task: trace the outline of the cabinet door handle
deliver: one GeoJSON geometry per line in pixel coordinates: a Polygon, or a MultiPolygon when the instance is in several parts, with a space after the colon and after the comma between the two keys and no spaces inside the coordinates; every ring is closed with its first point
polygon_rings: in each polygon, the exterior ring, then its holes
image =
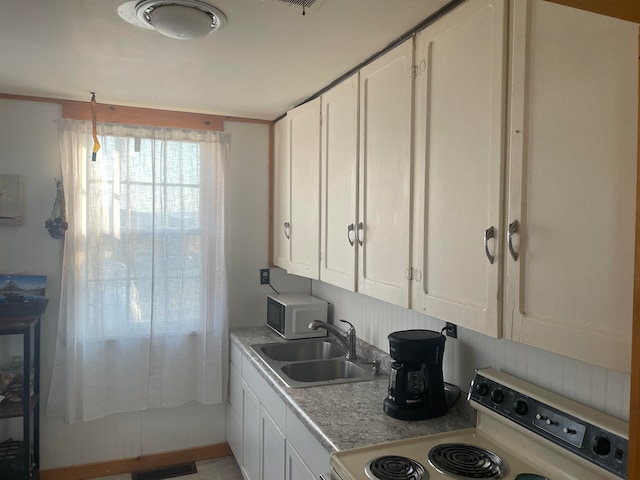
{"type": "Polygon", "coordinates": [[[514,220],[509,226],[507,232],[508,248],[511,255],[514,261],[517,261],[519,257],[519,253],[514,250],[512,239],[513,235],[519,233],[519,224],[518,220],[514,220]]]}
{"type": "Polygon", "coordinates": [[[357,240],[360,246],[363,246],[364,232],[363,222],[359,222],[357,226],[357,240]]]}
{"type": "Polygon", "coordinates": [[[288,222],[284,222],[283,226],[284,228],[284,234],[288,240],[289,238],[290,240],[290,236],[289,232],[290,228],[290,223],[288,222]]]}
{"type": "Polygon", "coordinates": [[[491,227],[487,228],[484,233],[484,247],[485,253],[491,265],[492,264],[493,264],[495,259],[495,255],[492,255],[489,250],[489,240],[495,238],[495,229],[492,225],[491,227]]]}
{"type": "Polygon", "coordinates": [[[347,234],[348,238],[348,241],[351,246],[354,246],[355,242],[355,226],[352,222],[352,224],[348,225],[348,230],[347,234]]]}

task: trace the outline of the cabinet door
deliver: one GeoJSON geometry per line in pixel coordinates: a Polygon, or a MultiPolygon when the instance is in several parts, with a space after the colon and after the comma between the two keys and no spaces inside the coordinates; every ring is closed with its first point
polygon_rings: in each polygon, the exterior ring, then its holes
{"type": "Polygon", "coordinates": [[[356,283],[356,238],[357,216],[358,108],[358,73],[322,95],[322,136],[321,195],[321,245],[320,280],[353,291],[356,283]]]}
{"type": "Polygon", "coordinates": [[[502,260],[498,238],[502,234],[501,199],[504,165],[504,146],[506,26],[505,0],[470,0],[420,33],[416,38],[416,120],[414,190],[414,274],[412,308],[444,320],[496,337],[500,335],[499,292],[502,260]]]}
{"type": "Polygon", "coordinates": [[[508,222],[519,230],[512,235],[514,255],[507,255],[506,304],[508,336],[514,340],[620,371],[630,371],[636,175],[638,67],[638,27],[634,24],[542,1],[514,2],[513,97],[511,114],[508,222]]]}
{"type": "Polygon", "coordinates": [[[263,406],[261,409],[261,449],[260,453],[261,457],[261,480],[281,480],[285,478],[285,437],[263,406]]]}
{"type": "Polygon", "coordinates": [[[227,437],[227,441],[233,453],[234,457],[239,465],[243,466],[243,451],[242,438],[243,424],[238,415],[228,402],[227,406],[226,429],[227,437]]]}
{"type": "Polygon", "coordinates": [[[242,467],[247,480],[258,480],[260,477],[260,456],[261,440],[260,436],[261,414],[260,403],[258,399],[248,386],[245,383],[243,391],[243,463],[242,467]]]}
{"type": "Polygon", "coordinates": [[[316,478],[305,464],[296,451],[289,442],[286,442],[286,480],[316,480],[316,478]]]}
{"type": "Polygon", "coordinates": [[[290,190],[289,165],[289,150],[288,146],[289,140],[287,119],[285,117],[276,123],[274,127],[274,160],[273,183],[273,260],[274,264],[284,269],[288,269],[289,249],[289,236],[290,214],[289,210],[290,190]]]}
{"type": "Polygon", "coordinates": [[[322,99],[318,98],[288,112],[287,117],[289,134],[290,204],[290,231],[288,273],[315,279],[319,279],[319,248],[320,226],[319,214],[320,191],[320,103],[322,99]]]}
{"type": "Polygon", "coordinates": [[[240,373],[233,363],[229,363],[229,397],[227,407],[227,419],[226,426],[228,442],[239,465],[243,465],[243,447],[242,443],[243,433],[243,424],[242,420],[243,410],[243,381],[240,373]]]}
{"type": "Polygon", "coordinates": [[[413,41],[409,40],[360,70],[360,138],[359,161],[359,221],[358,286],[359,292],[405,307],[409,306],[410,224],[411,165],[413,62],[413,41]]]}

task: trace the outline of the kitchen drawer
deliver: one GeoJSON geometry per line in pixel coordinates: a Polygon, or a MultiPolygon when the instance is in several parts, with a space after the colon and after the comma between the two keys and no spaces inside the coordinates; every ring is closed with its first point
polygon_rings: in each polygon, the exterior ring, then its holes
{"type": "Polygon", "coordinates": [[[252,365],[252,361],[243,355],[242,360],[242,377],[245,382],[258,398],[273,420],[276,425],[283,431],[285,431],[286,425],[286,412],[287,408],[284,402],[262,376],[258,370],[252,365]]]}

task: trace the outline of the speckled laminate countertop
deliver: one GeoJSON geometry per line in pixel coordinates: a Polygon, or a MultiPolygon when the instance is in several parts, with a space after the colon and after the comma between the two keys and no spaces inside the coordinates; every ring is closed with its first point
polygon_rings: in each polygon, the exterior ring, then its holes
{"type": "MultiPolygon", "coordinates": [[[[475,411],[469,406],[464,394],[447,414],[438,418],[419,421],[405,421],[392,418],[383,412],[382,403],[387,393],[388,377],[370,381],[295,389],[287,387],[270,369],[262,359],[249,346],[254,344],[286,341],[266,327],[232,328],[230,332],[231,341],[239,346],[244,355],[251,359],[260,373],[304,424],[329,452],[394,441],[406,438],[472,427],[475,421],[475,411]]],[[[385,353],[362,342],[358,342],[358,355],[370,359],[374,357],[381,359],[382,368],[388,372],[389,358],[385,353]]]]}

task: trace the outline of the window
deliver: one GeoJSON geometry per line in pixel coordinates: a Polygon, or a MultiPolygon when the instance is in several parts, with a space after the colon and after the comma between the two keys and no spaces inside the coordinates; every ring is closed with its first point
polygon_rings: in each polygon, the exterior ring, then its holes
{"type": "Polygon", "coordinates": [[[147,333],[153,317],[154,328],[173,334],[188,333],[197,329],[203,313],[202,300],[205,296],[202,229],[200,193],[201,157],[198,143],[108,136],[103,139],[101,161],[88,165],[87,192],[89,209],[87,213],[88,259],[96,259],[87,263],[88,290],[87,335],[93,337],[131,336],[147,333]]]}
{"type": "Polygon", "coordinates": [[[157,407],[171,407],[195,400],[205,403],[219,403],[222,399],[222,347],[227,328],[226,287],[224,256],[224,169],[230,136],[221,132],[183,130],[103,124],[98,129],[101,149],[95,162],[90,161],[92,141],[90,122],[60,119],[61,150],[69,227],[65,240],[61,312],[51,392],[47,406],[48,413],[64,413],[67,421],[88,420],[114,413],[157,407]]]}

